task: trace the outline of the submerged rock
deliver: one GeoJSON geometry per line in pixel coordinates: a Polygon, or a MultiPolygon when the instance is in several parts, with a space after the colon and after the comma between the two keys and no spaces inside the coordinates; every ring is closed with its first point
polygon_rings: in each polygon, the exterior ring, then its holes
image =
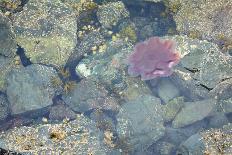
{"type": "Polygon", "coordinates": [[[174,120],[173,119],[172,125],[174,128],[178,128],[186,126],[191,124],[197,121],[199,121],[210,115],[210,113],[214,111],[216,106],[216,100],[211,99],[207,99],[205,100],[198,101],[192,102],[185,102],[185,105],[177,115],[174,120]]]}
{"type": "Polygon", "coordinates": [[[148,95],[144,95],[122,105],[122,107],[116,117],[118,122],[117,125],[117,131],[120,138],[127,140],[127,141],[132,148],[132,150],[137,151],[145,150],[153,143],[160,139],[164,134],[165,129],[163,125],[163,120],[161,114],[162,112],[161,107],[161,103],[159,99],[155,97],[148,95]]]}
{"type": "Polygon", "coordinates": [[[61,86],[55,85],[53,85],[52,80],[55,78],[59,79],[59,78],[56,72],[53,68],[40,65],[36,64],[35,64],[25,67],[21,67],[13,69],[8,75],[7,78],[7,96],[10,103],[10,108],[12,112],[12,114],[17,114],[25,112],[30,110],[34,110],[42,108],[50,105],[53,104],[52,99],[55,95],[59,95],[58,94],[61,90],[61,86]]]}
{"type": "Polygon", "coordinates": [[[66,105],[64,104],[57,104],[59,105],[52,106],[49,112],[50,112],[49,115],[49,119],[54,120],[63,120],[67,118],[68,119],[74,119],[76,116],[75,112],[71,111],[73,110],[66,105]]]}
{"type": "Polygon", "coordinates": [[[99,21],[102,25],[103,27],[108,28],[113,28],[111,27],[117,25],[118,22],[124,18],[128,17],[129,15],[129,13],[122,2],[120,1],[117,2],[110,2],[105,4],[101,6],[99,6],[99,8],[97,12],[97,16],[99,21]]]}
{"type": "Polygon", "coordinates": [[[14,33],[12,28],[12,24],[10,20],[10,19],[5,16],[0,12],[0,43],[0,54],[5,56],[8,57],[12,57],[16,55],[17,45],[14,39],[15,39],[15,33],[14,33]]]}
{"type": "Polygon", "coordinates": [[[185,155],[186,154],[201,155],[210,154],[214,155],[219,154],[228,154],[228,155],[232,153],[231,146],[232,135],[231,132],[231,124],[228,124],[218,129],[212,129],[205,131],[200,132],[195,134],[191,136],[185,141],[180,145],[177,151],[177,154],[181,154],[185,155]]]}
{"type": "Polygon", "coordinates": [[[7,75],[11,69],[13,69],[15,67],[14,63],[14,59],[6,57],[0,55],[0,91],[1,91],[5,92],[6,90],[7,85],[6,84],[7,75]]]}
{"type": "Polygon", "coordinates": [[[4,120],[6,118],[8,118],[6,117],[10,114],[9,107],[9,103],[7,99],[6,95],[2,94],[0,94],[0,121],[4,120]]]}
{"type": "Polygon", "coordinates": [[[73,91],[63,96],[64,101],[75,111],[78,112],[85,112],[92,109],[100,109],[116,111],[119,109],[119,106],[116,99],[112,97],[108,96],[108,91],[102,86],[95,82],[90,79],[84,79],[74,87],[73,91]]]}
{"type": "Polygon", "coordinates": [[[216,40],[221,41],[224,39],[228,38],[228,39],[232,37],[232,1],[224,0],[217,0],[219,1],[211,0],[197,0],[199,1],[191,0],[172,0],[170,3],[170,7],[173,8],[178,6],[179,5],[177,12],[174,16],[174,19],[176,23],[178,31],[183,34],[187,34],[190,36],[197,38],[201,38],[209,40],[218,41],[216,40]]]}
{"type": "Polygon", "coordinates": [[[178,89],[173,82],[167,79],[162,79],[160,80],[159,80],[157,88],[157,92],[159,96],[164,102],[164,103],[168,103],[168,101],[169,101],[180,95],[180,93],[178,89]]]}
{"type": "Polygon", "coordinates": [[[0,134],[0,148],[2,148],[24,154],[64,154],[75,154],[80,155],[87,154],[102,155],[106,155],[108,150],[102,146],[102,142],[100,140],[100,132],[96,127],[94,122],[85,117],[79,114],[74,121],[66,122],[58,124],[45,124],[28,127],[24,126],[24,127],[15,128],[4,132],[0,134]]]}
{"type": "Polygon", "coordinates": [[[64,4],[58,1],[51,2],[46,0],[36,1],[38,0],[31,0],[24,6],[23,11],[13,14],[13,24],[16,35],[16,40],[19,45],[24,48],[26,56],[30,59],[32,63],[36,63],[51,64],[61,66],[65,64],[76,44],[76,34],[77,28],[76,23],[76,19],[75,15],[71,9],[64,4]]]}

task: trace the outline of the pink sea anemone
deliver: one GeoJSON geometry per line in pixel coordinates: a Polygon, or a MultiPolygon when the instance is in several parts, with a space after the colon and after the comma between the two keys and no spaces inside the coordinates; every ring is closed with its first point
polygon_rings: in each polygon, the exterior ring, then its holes
{"type": "Polygon", "coordinates": [[[127,62],[129,66],[128,71],[129,75],[133,76],[134,77],[141,75],[141,79],[144,80],[148,80],[153,79],[157,77],[163,77],[170,76],[172,73],[172,67],[178,63],[180,59],[180,57],[178,53],[175,49],[175,42],[171,40],[163,40],[157,37],[153,37],[143,42],[138,43],[135,45],[133,53],[129,56],[127,62]]]}

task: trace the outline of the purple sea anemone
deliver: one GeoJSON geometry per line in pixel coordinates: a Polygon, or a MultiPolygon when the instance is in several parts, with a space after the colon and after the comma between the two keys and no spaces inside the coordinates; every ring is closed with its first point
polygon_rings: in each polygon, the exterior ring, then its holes
{"type": "Polygon", "coordinates": [[[129,66],[128,71],[129,75],[133,76],[134,77],[141,75],[141,79],[144,80],[149,80],[158,77],[163,77],[170,76],[172,73],[172,67],[178,63],[180,59],[180,57],[178,53],[175,49],[175,42],[171,40],[161,40],[160,38],[156,37],[152,37],[145,41],[140,43],[138,43],[135,45],[133,53],[129,56],[127,62],[129,66]]]}

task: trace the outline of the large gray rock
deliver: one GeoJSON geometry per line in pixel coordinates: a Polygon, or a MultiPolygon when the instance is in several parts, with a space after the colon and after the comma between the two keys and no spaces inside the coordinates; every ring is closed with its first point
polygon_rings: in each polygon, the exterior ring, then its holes
{"type": "Polygon", "coordinates": [[[13,69],[8,75],[7,78],[7,96],[10,103],[10,108],[12,112],[12,114],[17,114],[25,112],[30,110],[34,110],[42,108],[48,106],[52,104],[52,98],[56,95],[61,91],[61,86],[59,86],[53,85],[52,80],[55,78],[59,79],[59,78],[56,72],[53,68],[40,65],[36,64],[35,64],[25,67],[21,67],[13,69]]]}
{"type": "Polygon", "coordinates": [[[143,96],[131,101],[124,104],[117,115],[117,132],[120,138],[124,138],[128,140],[129,146],[130,144],[133,148],[135,152],[136,151],[146,150],[150,145],[158,140],[164,135],[165,129],[163,125],[163,119],[161,115],[162,111],[161,107],[161,103],[159,99],[155,97],[149,95],[145,95],[143,96]]]}
{"type": "Polygon", "coordinates": [[[179,90],[178,89],[169,79],[165,78],[160,80],[159,80],[157,88],[157,92],[159,96],[164,102],[165,103],[166,103],[172,99],[179,96],[180,94],[179,90]]]}
{"type": "Polygon", "coordinates": [[[9,108],[9,103],[7,99],[6,95],[2,94],[0,94],[0,121],[4,120],[9,114],[10,113],[9,108]]]}
{"type": "Polygon", "coordinates": [[[163,112],[163,118],[165,122],[167,122],[172,121],[184,105],[184,97],[179,97],[175,98],[167,103],[167,104],[162,106],[163,112]]]}
{"type": "Polygon", "coordinates": [[[181,144],[177,151],[177,154],[190,155],[188,154],[195,155],[203,155],[204,148],[205,150],[204,144],[202,140],[202,136],[198,133],[196,134],[195,134],[191,136],[185,141],[181,144]]]}
{"type": "Polygon", "coordinates": [[[5,92],[6,90],[6,78],[8,73],[11,69],[15,67],[14,63],[14,59],[6,57],[0,55],[0,91],[1,91],[5,92]]]}
{"type": "Polygon", "coordinates": [[[174,19],[176,23],[178,31],[183,34],[187,34],[194,37],[199,38],[208,39],[206,40],[223,41],[224,39],[228,39],[232,37],[232,1],[224,0],[197,0],[199,1],[193,0],[170,0],[169,4],[171,8],[179,5],[177,12],[174,16],[174,19]]]}
{"type": "Polygon", "coordinates": [[[75,111],[78,112],[84,112],[93,109],[100,109],[107,110],[118,111],[119,107],[119,104],[118,104],[116,99],[112,97],[108,96],[108,91],[102,86],[98,84],[90,79],[85,79],[81,81],[81,82],[74,86],[74,90],[69,93],[63,96],[64,101],[75,111]]]}
{"type": "Polygon", "coordinates": [[[19,153],[31,155],[36,154],[62,154],[73,155],[71,154],[80,155],[87,154],[102,155],[106,155],[108,150],[108,149],[102,146],[102,142],[100,138],[100,131],[96,128],[96,124],[92,121],[90,119],[86,118],[82,115],[78,115],[76,119],[72,121],[58,124],[42,124],[29,127],[25,127],[27,126],[12,129],[0,134],[0,147],[4,149],[9,150],[15,151],[19,153]]]}
{"type": "Polygon", "coordinates": [[[120,1],[117,2],[110,2],[105,4],[101,6],[99,6],[99,8],[97,12],[97,16],[99,21],[102,25],[103,27],[108,28],[113,28],[111,27],[117,25],[118,22],[124,18],[128,17],[129,15],[129,13],[122,2],[120,1]]]}
{"type": "Polygon", "coordinates": [[[232,58],[223,54],[218,47],[218,46],[213,43],[196,39],[192,39],[185,36],[176,36],[173,38],[177,43],[177,49],[179,52],[181,56],[181,60],[180,65],[190,71],[190,77],[192,77],[192,79],[196,80],[196,84],[201,84],[209,88],[213,88],[219,83],[223,80],[227,79],[232,77],[232,58]]]}
{"type": "Polygon", "coordinates": [[[173,119],[172,125],[174,128],[178,128],[186,126],[191,124],[197,121],[199,121],[203,119],[208,116],[215,111],[216,104],[216,100],[212,99],[207,99],[205,100],[198,101],[192,102],[185,102],[185,105],[177,115],[174,120],[173,119]]]}
{"type": "Polygon", "coordinates": [[[16,55],[17,45],[14,39],[15,37],[15,35],[12,28],[12,22],[11,24],[10,19],[5,16],[0,12],[0,43],[0,54],[8,57],[12,57],[16,55]]]}
{"type": "Polygon", "coordinates": [[[35,0],[31,0],[24,6],[23,11],[14,14],[12,18],[13,18],[13,24],[15,31],[17,44],[24,48],[26,56],[34,63],[52,64],[54,65],[61,66],[65,64],[76,44],[76,33],[77,29],[76,22],[76,17],[72,10],[60,1],[53,1],[43,0],[39,1],[35,0]]]}

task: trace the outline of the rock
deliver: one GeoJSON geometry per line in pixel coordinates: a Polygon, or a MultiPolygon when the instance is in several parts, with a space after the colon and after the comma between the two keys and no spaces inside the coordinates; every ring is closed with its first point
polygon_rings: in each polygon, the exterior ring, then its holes
{"type": "Polygon", "coordinates": [[[116,117],[117,119],[117,132],[119,136],[119,138],[123,138],[128,139],[128,141],[129,145],[133,148],[135,152],[139,150],[139,151],[143,151],[147,149],[150,145],[160,139],[164,134],[165,129],[163,125],[163,120],[161,114],[161,103],[159,99],[153,96],[148,95],[144,95],[122,105],[122,107],[116,117]]]}
{"type": "Polygon", "coordinates": [[[229,121],[225,115],[224,113],[218,113],[216,114],[211,117],[210,116],[209,123],[209,127],[212,128],[219,128],[223,126],[224,125],[228,124],[229,122],[229,121]]]}
{"type": "Polygon", "coordinates": [[[103,27],[108,28],[113,28],[111,27],[117,25],[118,22],[124,18],[128,17],[129,15],[129,13],[122,2],[120,1],[116,2],[110,2],[105,4],[101,6],[99,6],[97,13],[97,17],[99,21],[102,25],[103,27]]]}
{"type": "Polygon", "coordinates": [[[108,150],[108,149],[102,146],[102,142],[100,139],[100,132],[95,126],[94,122],[86,118],[82,115],[78,115],[78,116],[75,120],[58,124],[42,124],[36,125],[29,127],[25,127],[27,126],[12,129],[7,131],[0,134],[0,148],[2,148],[24,154],[52,154],[56,153],[71,154],[75,153],[75,154],[79,155],[92,153],[96,155],[106,155],[108,150]]]}
{"type": "Polygon", "coordinates": [[[179,96],[180,94],[179,90],[178,89],[171,81],[166,78],[161,79],[158,83],[157,90],[159,92],[157,92],[159,97],[161,98],[164,103],[166,103],[174,98],[179,96]]]}
{"type": "Polygon", "coordinates": [[[25,67],[21,67],[13,69],[8,75],[7,78],[7,96],[10,103],[10,107],[12,114],[17,114],[25,112],[30,110],[34,110],[46,107],[52,104],[53,104],[52,99],[55,95],[58,95],[61,91],[61,86],[55,85],[54,86],[52,81],[54,78],[59,79],[59,78],[56,72],[53,68],[40,65],[36,64],[35,64],[25,67]]]}
{"type": "Polygon", "coordinates": [[[99,130],[108,131],[115,131],[115,124],[113,119],[107,115],[107,112],[103,112],[105,111],[99,109],[95,109],[91,114],[90,117],[92,121],[93,119],[96,124],[97,128],[101,129],[99,130]]]}
{"type": "Polygon", "coordinates": [[[216,85],[216,87],[210,91],[210,96],[214,97],[218,100],[225,100],[229,99],[232,95],[232,78],[225,80],[216,85]]]}
{"type": "Polygon", "coordinates": [[[227,123],[229,124],[223,126],[222,128],[216,129],[212,129],[205,131],[201,132],[201,136],[203,141],[203,143],[205,147],[204,154],[223,154],[228,155],[232,153],[231,146],[232,136],[231,131],[232,127],[231,123],[227,123]]]}
{"type": "Polygon", "coordinates": [[[54,120],[63,120],[67,118],[68,119],[72,119],[76,118],[76,116],[75,112],[72,111],[71,108],[70,109],[67,105],[61,104],[57,104],[59,105],[52,106],[50,110],[49,117],[49,119],[54,120]]]}
{"type": "Polygon", "coordinates": [[[231,113],[232,111],[232,96],[231,98],[227,98],[229,99],[219,101],[218,106],[219,104],[219,107],[221,110],[222,111],[225,113],[231,113]]]}
{"type": "Polygon", "coordinates": [[[6,96],[4,94],[0,94],[0,121],[1,121],[5,120],[10,113],[9,108],[9,103],[6,96]]]}
{"type": "Polygon", "coordinates": [[[192,39],[188,38],[185,36],[176,36],[172,39],[176,40],[177,44],[177,49],[180,53],[182,58],[180,63],[182,68],[184,68],[190,71],[190,78],[191,76],[194,80],[195,78],[196,84],[205,86],[210,89],[214,88],[217,84],[224,80],[232,77],[232,58],[223,54],[218,47],[218,46],[213,43],[196,39],[192,39]]]}
{"type": "Polygon", "coordinates": [[[15,37],[15,35],[12,28],[12,24],[10,20],[10,19],[5,16],[0,12],[0,30],[1,28],[0,37],[0,46],[1,44],[0,51],[0,55],[3,55],[7,57],[12,57],[16,55],[17,45],[14,39],[15,37]]]}
{"type": "Polygon", "coordinates": [[[174,152],[175,145],[171,144],[173,143],[163,142],[161,142],[156,145],[156,149],[159,153],[161,155],[168,155],[172,154],[173,150],[174,152]]]}
{"type": "Polygon", "coordinates": [[[176,68],[175,72],[170,77],[171,81],[175,83],[175,84],[179,89],[180,90],[182,95],[189,99],[190,101],[206,99],[206,98],[210,98],[209,94],[209,90],[201,85],[200,85],[198,81],[191,76],[193,76],[191,72],[185,69],[181,68],[176,68]]]}
{"type": "Polygon", "coordinates": [[[182,97],[179,97],[175,98],[167,103],[165,106],[164,104],[162,108],[164,112],[163,114],[163,118],[165,122],[167,122],[172,121],[184,105],[184,98],[182,97]]]}
{"type": "Polygon", "coordinates": [[[66,104],[67,103],[70,107],[70,108],[77,112],[85,112],[89,110],[98,108],[99,109],[110,110],[114,111],[118,111],[119,107],[119,106],[116,99],[110,96],[108,96],[108,91],[102,86],[95,82],[90,79],[85,79],[83,80],[75,86],[74,85],[74,90],[64,96],[63,98],[66,104]]]}
{"type": "Polygon", "coordinates": [[[190,137],[179,146],[179,149],[178,149],[176,154],[187,155],[189,154],[194,155],[203,155],[203,150],[205,149],[204,144],[203,144],[201,135],[198,133],[196,134],[195,134],[190,137]]]}
{"type": "Polygon", "coordinates": [[[232,36],[232,17],[232,1],[228,2],[227,0],[217,0],[219,1],[210,0],[204,1],[206,0],[200,0],[196,2],[195,0],[171,0],[169,6],[170,4],[170,8],[177,8],[178,6],[178,10],[176,10],[176,15],[175,13],[174,18],[177,28],[177,30],[182,34],[187,34],[192,37],[199,38],[216,41],[223,40],[223,38],[231,38],[232,36]]]}
{"type": "MultiPolygon", "coordinates": [[[[91,48],[96,46],[97,47],[101,45],[105,41],[104,38],[101,33],[97,31],[92,31],[94,32],[91,32],[83,37],[82,41],[78,44],[76,48],[74,54],[73,52],[72,56],[69,61],[70,62],[72,63],[74,60],[74,63],[77,59],[78,60],[84,56],[91,54],[92,54],[91,49],[91,48]]],[[[82,71],[78,68],[80,67],[78,64],[78,67],[76,69],[78,73],[82,73],[80,75],[84,76],[85,78],[83,71],[82,71]]],[[[79,64],[82,65],[82,63],[79,64]]]]}
{"type": "Polygon", "coordinates": [[[192,102],[185,102],[185,105],[177,115],[174,120],[173,119],[172,125],[174,128],[178,128],[186,126],[191,124],[195,122],[203,119],[208,116],[209,116],[210,113],[216,109],[214,109],[216,106],[216,100],[211,99],[207,99],[205,100],[198,101],[192,102]]]}
{"type": "Polygon", "coordinates": [[[63,66],[66,62],[74,49],[76,42],[76,33],[77,29],[76,22],[76,18],[75,14],[72,9],[71,9],[61,2],[56,0],[52,2],[45,0],[38,1],[34,0],[30,0],[24,7],[23,11],[13,14],[13,24],[16,35],[16,40],[19,45],[24,48],[26,56],[30,59],[32,63],[53,64],[51,65],[63,66]]]}
{"type": "Polygon", "coordinates": [[[14,62],[12,58],[8,58],[0,55],[0,91],[5,92],[6,90],[6,78],[8,73],[11,69],[15,67],[14,62]]]}

